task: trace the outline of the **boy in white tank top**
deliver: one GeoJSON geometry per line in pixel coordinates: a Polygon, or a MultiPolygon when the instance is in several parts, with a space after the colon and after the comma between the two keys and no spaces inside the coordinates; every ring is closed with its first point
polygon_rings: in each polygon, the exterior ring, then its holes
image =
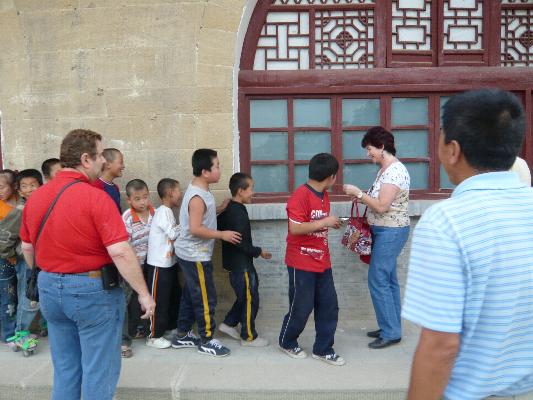
{"type": "Polygon", "coordinates": [[[230,353],[229,349],[213,338],[213,333],[216,326],[214,318],[216,303],[216,292],[212,274],[213,268],[211,260],[215,239],[219,239],[235,244],[240,243],[241,235],[236,231],[217,231],[216,215],[226,207],[226,202],[217,210],[213,195],[209,190],[209,185],[218,182],[220,178],[220,167],[216,151],[209,149],[197,149],[192,156],[193,178],[185,193],[180,210],[180,220],[181,230],[178,238],[175,243],[175,248],[179,264],[185,278],[177,326],[177,334],[172,341],[172,347],[176,348],[197,347],[199,353],[219,357],[226,356],[230,353]],[[191,331],[191,326],[196,321],[201,340],[197,339],[191,331]]]}

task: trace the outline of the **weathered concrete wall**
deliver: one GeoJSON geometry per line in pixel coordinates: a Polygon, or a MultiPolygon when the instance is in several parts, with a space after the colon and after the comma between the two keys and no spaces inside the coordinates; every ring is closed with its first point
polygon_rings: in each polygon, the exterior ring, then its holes
{"type": "MultiPolygon", "coordinates": [[[[174,177],[185,183],[191,178],[190,157],[196,147],[210,147],[219,150],[223,175],[228,178],[232,172],[233,115],[232,92],[236,36],[246,0],[0,0],[0,110],[2,114],[2,125],[4,165],[11,168],[39,167],[45,158],[57,155],[61,139],[71,128],[84,127],[104,133],[106,145],[119,148],[124,152],[127,170],[119,185],[135,177],[144,178],[153,190],[159,178],[166,176],[174,177]]],[[[213,188],[218,198],[223,196],[216,191],[227,187],[227,178],[213,188]]]]}
{"type": "MultiPolygon", "coordinates": [[[[38,168],[45,158],[57,156],[61,139],[72,128],[83,127],[104,133],[105,145],[119,148],[125,154],[126,172],[117,183],[123,187],[128,180],[139,177],[147,181],[153,192],[158,179],[168,176],[179,179],[184,187],[191,178],[190,159],[193,150],[200,147],[210,147],[219,150],[223,176],[220,183],[213,188],[218,200],[227,195],[227,182],[233,170],[233,162],[239,159],[234,153],[234,87],[237,70],[236,63],[246,26],[239,31],[242,16],[248,17],[256,1],[248,0],[0,0],[0,103],[4,166],[10,168],[38,168]]],[[[287,308],[287,275],[284,263],[286,224],[279,214],[275,219],[255,221],[253,227],[255,241],[274,253],[273,261],[258,260],[262,309],[259,316],[278,324],[287,308]]],[[[367,317],[373,313],[366,281],[367,267],[358,262],[355,256],[339,246],[340,232],[332,232],[330,240],[342,318],[367,317]]],[[[220,252],[218,247],[215,256],[217,287],[222,312],[234,297],[226,276],[220,267],[220,252]]],[[[400,281],[404,282],[407,249],[403,251],[399,265],[400,281]]],[[[153,193],[153,201],[158,204],[157,196],[153,193]]]]}

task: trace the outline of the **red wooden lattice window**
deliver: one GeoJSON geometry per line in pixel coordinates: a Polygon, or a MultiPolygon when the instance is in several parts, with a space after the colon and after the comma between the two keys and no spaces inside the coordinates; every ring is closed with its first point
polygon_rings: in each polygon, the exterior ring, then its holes
{"type": "Polygon", "coordinates": [[[426,198],[447,196],[452,187],[436,158],[442,104],[451,93],[484,87],[499,87],[514,91],[523,101],[528,119],[523,155],[532,166],[533,158],[533,69],[504,67],[527,67],[533,64],[533,0],[270,0],[258,3],[245,39],[239,74],[239,116],[241,168],[256,177],[256,201],[283,201],[294,188],[306,180],[308,162],[313,154],[323,151],[332,152],[341,163],[337,184],[332,190],[332,199],[345,199],[340,188],[343,182],[355,183],[364,188],[370,185],[376,170],[359,144],[365,131],[371,126],[382,125],[394,133],[399,157],[406,165],[412,177],[412,197],[426,198]]]}

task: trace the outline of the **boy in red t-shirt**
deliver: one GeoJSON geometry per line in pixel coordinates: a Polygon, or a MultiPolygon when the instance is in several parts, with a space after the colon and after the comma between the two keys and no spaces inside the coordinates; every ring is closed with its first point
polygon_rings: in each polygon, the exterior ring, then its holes
{"type": "Polygon", "coordinates": [[[308,182],[297,189],[287,201],[288,226],[287,245],[285,261],[287,265],[289,280],[289,311],[284,318],[279,338],[280,349],[292,358],[304,358],[308,356],[298,344],[297,339],[304,329],[310,314],[314,310],[316,336],[312,356],[329,364],[339,366],[345,364],[345,360],[336,354],[333,348],[334,339],[338,318],[338,307],[337,296],[333,280],[328,242],[328,227],[338,229],[341,225],[338,217],[330,215],[330,203],[327,191],[335,182],[339,164],[335,157],[327,153],[319,153],[310,160],[308,182]]]}

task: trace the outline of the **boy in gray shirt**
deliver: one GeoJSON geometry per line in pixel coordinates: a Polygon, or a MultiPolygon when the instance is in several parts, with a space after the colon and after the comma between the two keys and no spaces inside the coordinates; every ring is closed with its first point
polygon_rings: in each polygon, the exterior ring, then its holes
{"type": "Polygon", "coordinates": [[[214,318],[216,302],[216,293],[213,277],[213,266],[211,260],[215,239],[219,239],[235,244],[241,242],[241,236],[238,232],[230,231],[218,231],[216,216],[227,205],[227,201],[217,210],[214,197],[209,190],[209,185],[218,182],[220,178],[220,167],[216,151],[209,149],[198,149],[193,153],[192,164],[194,178],[189,185],[184,195],[180,211],[180,219],[181,231],[175,243],[175,250],[181,270],[185,278],[185,283],[183,288],[177,325],[177,334],[172,341],[172,347],[176,348],[197,347],[200,354],[222,357],[229,355],[230,350],[212,337],[216,326],[214,318]],[[191,326],[196,321],[201,340],[192,333],[191,326]]]}

